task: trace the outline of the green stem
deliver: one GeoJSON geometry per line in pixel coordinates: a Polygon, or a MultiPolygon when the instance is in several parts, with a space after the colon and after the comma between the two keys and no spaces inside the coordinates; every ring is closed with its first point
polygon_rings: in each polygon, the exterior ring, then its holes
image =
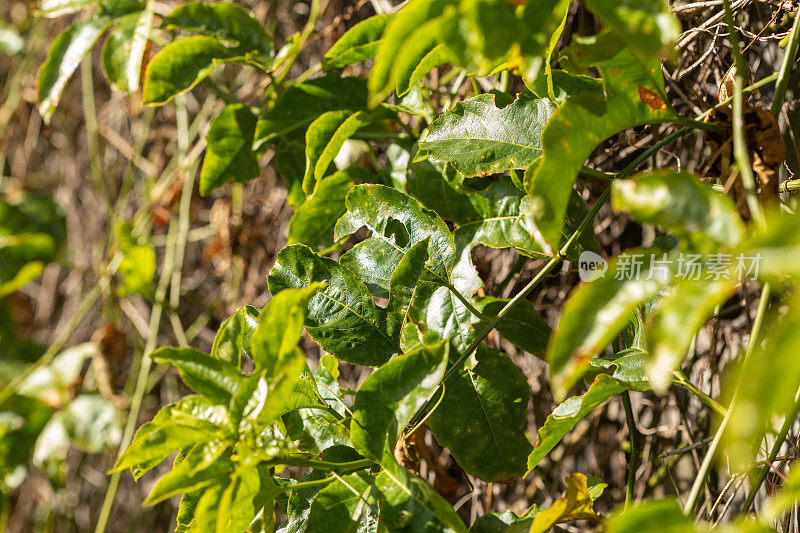
{"type": "Polygon", "coordinates": [[[747,513],[751,507],[760,488],[767,476],[790,430],[794,424],[800,410],[800,390],[796,393],[794,405],[786,417],[766,460],[751,484],[747,497],[742,508],[742,513],[747,513]]]}
{"type": "Polygon", "coordinates": [[[727,414],[727,409],[718,402],[697,387],[678,372],[673,372],[674,377],[672,381],[673,384],[684,387],[686,389],[713,410],[723,417],[727,414]]]}
{"type": "Polygon", "coordinates": [[[364,459],[347,462],[332,462],[320,460],[316,460],[302,457],[285,456],[287,457],[277,457],[268,461],[267,464],[283,465],[296,467],[311,468],[328,471],[344,471],[353,470],[370,467],[375,464],[372,460],[364,459]]]}
{"type": "Polygon", "coordinates": [[[636,426],[631,403],[629,391],[624,391],[621,395],[623,405],[626,417],[626,421],[629,432],[630,450],[627,478],[625,508],[628,508],[634,504],[635,496],[635,476],[640,450],[639,446],[640,434],[636,426]]]}
{"type": "Polygon", "coordinates": [[[779,115],[783,105],[787,88],[793,65],[795,61],[800,41],[800,14],[796,14],[789,39],[778,76],[776,84],[774,97],[771,107],[772,114],[776,117],[779,115]]]}
{"type": "MultiPolygon", "coordinates": [[[[728,409],[709,447],[693,483],[689,496],[684,507],[684,514],[690,514],[695,507],[704,484],[717,449],[728,424],[738,398],[739,384],[743,376],[740,374],[728,409]]],[[[769,284],[765,283],[763,287],[756,316],[753,325],[742,365],[743,369],[755,349],[768,303],[771,290],[769,284]]]]}

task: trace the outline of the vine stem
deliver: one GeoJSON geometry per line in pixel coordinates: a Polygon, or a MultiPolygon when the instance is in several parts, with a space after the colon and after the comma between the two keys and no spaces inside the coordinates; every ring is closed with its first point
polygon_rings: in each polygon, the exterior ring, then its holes
{"type": "MultiPolygon", "coordinates": [[[[728,424],[738,398],[739,384],[742,378],[740,374],[728,409],[712,441],[695,478],[688,498],[684,507],[684,514],[690,514],[695,507],[717,449],[728,424]]],[[[762,291],[756,316],[754,321],[743,362],[742,367],[744,367],[754,351],[761,328],[771,292],[769,283],[765,283],[762,291]]]]}
{"type": "MultiPolygon", "coordinates": [[[[757,476],[750,485],[749,491],[741,511],[747,513],[754,502],[755,498],[783,444],[800,410],[800,390],[798,390],[793,407],[787,415],[768,455],[766,463],[759,471],[757,476]]],[[[782,110],[789,79],[796,57],[800,40],[800,16],[796,16],[792,27],[791,32],[777,80],[774,97],[771,107],[772,114],[777,118],[782,110]]],[[[788,186],[784,189],[788,192],[788,186]]]]}
{"type": "Polygon", "coordinates": [[[636,426],[629,392],[626,390],[621,395],[623,405],[626,417],[626,422],[628,427],[631,450],[630,449],[626,488],[625,509],[634,504],[635,500],[635,486],[637,463],[640,452],[639,444],[640,434],[636,426]]]}

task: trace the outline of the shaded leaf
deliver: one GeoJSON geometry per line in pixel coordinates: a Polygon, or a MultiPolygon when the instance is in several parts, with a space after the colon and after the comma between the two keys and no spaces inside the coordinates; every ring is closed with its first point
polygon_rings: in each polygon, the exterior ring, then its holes
{"type": "Polygon", "coordinates": [[[213,342],[210,355],[239,369],[241,368],[241,354],[243,350],[247,355],[251,357],[251,339],[258,323],[259,311],[253,306],[244,306],[239,308],[227,319],[223,322],[216,334],[213,342]]]}
{"type": "Polygon", "coordinates": [[[620,2],[616,0],[589,0],[588,5],[615,35],[622,39],[634,53],[648,59],[655,59],[673,52],[672,44],[682,31],[680,23],[663,0],[643,0],[635,2],[620,2]]]}
{"type": "Polygon", "coordinates": [[[258,164],[258,157],[252,148],[257,118],[250,108],[242,104],[229,104],[213,120],[206,136],[207,148],[200,175],[200,192],[204,197],[227,182],[246,183],[260,175],[261,170],[258,164]]]}
{"type": "MultiPolygon", "coordinates": [[[[536,311],[532,303],[527,300],[521,300],[513,307],[499,323],[496,328],[504,338],[532,355],[543,357],[551,331],[547,323],[536,311]]],[[[510,301],[488,296],[475,299],[476,307],[485,317],[495,317],[504,306],[510,301]]],[[[483,321],[478,329],[482,329],[483,321]]]]}
{"type": "Polygon", "coordinates": [[[303,189],[308,197],[315,193],[318,183],[326,174],[328,169],[346,141],[362,127],[369,123],[369,116],[363,112],[335,111],[330,111],[321,115],[310,124],[306,133],[306,145],[305,149],[306,161],[306,168],[303,180],[303,189]]]}
{"type": "Polygon", "coordinates": [[[449,449],[460,466],[467,472],[489,482],[508,480],[524,475],[526,468],[526,458],[532,449],[525,434],[527,407],[530,396],[530,391],[524,374],[510,359],[500,352],[480,345],[475,356],[467,360],[463,368],[446,382],[443,399],[430,418],[430,427],[438,442],[449,449]]]}
{"type": "Polygon", "coordinates": [[[366,108],[367,92],[367,80],[356,77],[341,77],[337,75],[328,75],[319,78],[295,84],[275,102],[274,107],[259,119],[256,131],[254,147],[258,148],[263,143],[283,136],[293,130],[307,125],[325,112],[337,110],[357,111],[366,108]]]}

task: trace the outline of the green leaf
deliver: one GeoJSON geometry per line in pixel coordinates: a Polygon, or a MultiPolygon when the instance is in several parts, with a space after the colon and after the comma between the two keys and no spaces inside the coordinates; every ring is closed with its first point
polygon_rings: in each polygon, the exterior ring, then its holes
{"type": "Polygon", "coordinates": [[[605,139],[623,130],[639,125],[657,123],[680,119],[667,105],[659,62],[642,63],[628,50],[608,38],[606,33],[597,37],[580,39],[575,37],[578,44],[573,44],[573,56],[582,57],[584,62],[593,62],[602,74],[606,97],[598,99],[585,92],[568,99],[553,115],[545,128],[541,141],[544,152],[541,160],[526,171],[525,182],[531,201],[527,214],[536,239],[548,253],[557,247],[561,239],[563,222],[575,180],[583,164],[594,148],[605,139]],[[611,49],[607,56],[596,59],[597,51],[591,52],[593,46],[601,50],[611,49]]]}
{"type": "Polygon", "coordinates": [[[231,365],[237,369],[241,369],[241,356],[242,350],[251,357],[251,339],[258,323],[259,311],[253,306],[244,306],[239,308],[227,319],[221,325],[214,339],[210,354],[211,356],[231,365]]]}
{"type": "Polygon", "coordinates": [[[528,457],[527,462],[527,467],[529,471],[534,469],[578,422],[604,402],[629,388],[626,384],[605,374],[600,374],[593,381],[588,391],[581,396],[572,396],[555,408],[552,414],[548,416],[544,424],[538,429],[535,447],[528,457]]]}
{"type": "Polygon", "coordinates": [[[123,296],[134,294],[149,295],[152,291],[153,278],[156,271],[156,254],[153,245],[144,239],[135,237],[133,223],[119,222],[115,225],[115,231],[122,255],[122,259],[118,268],[118,273],[121,279],[121,283],[117,290],[118,295],[123,296]]]}
{"type": "Polygon", "coordinates": [[[249,10],[230,2],[213,2],[207,3],[196,1],[190,1],[180,5],[163,19],[163,26],[172,29],[178,29],[214,38],[218,40],[233,43],[240,52],[257,52],[265,56],[272,56],[274,52],[272,39],[261,24],[249,10]]]}
{"type": "Polygon", "coordinates": [[[276,101],[272,109],[259,119],[256,132],[254,147],[258,148],[263,143],[284,136],[293,130],[307,125],[324,113],[337,110],[357,111],[366,108],[367,93],[366,80],[358,77],[341,77],[337,75],[329,75],[293,85],[276,101]]]}
{"type": "Polygon", "coordinates": [[[317,184],[327,173],[328,169],[342,147],[345,141],[351,137],[362,127],[369,123],[369,117],[365,112],[330,111],[321,115],[310,124],[306,134],[306,168],[303,180],[303,189],[307,196],[311,196],[316,192],[317,184]]]}
{"type": "Polygon", "coordinates": [[[360,387],[356,395],[351,426],[351,439],[356,450],[365,457],[381,464],[391,463],[395,461],[393,455],[396,441],[402,434],[410,419],[439,385],[447,366],[449,344],[443,342],[433,346],[397,356],[382,366],[368,377],[360,387]]]}
{"type": "Polygon", "coordinates": [[[213,402],[218,404],[227,405],[244,379],[235,366],[229,364],[193,348],[185,347],[161,347],[149,355],[156,363],[174,366],[178,369],[185,384],[197,392],[205,396],[213,402]]]}
{"type": "Polygon", "coordinates": [[[45,60],[39,70],[37,78],[37,95],[38,107],[45,123],[49,123],[50,119],[58,104],[62,93],[68,81],[84,57],[91,49],[102,34],[110,25],[110,20],[104,17],[98,17],[71,25],[55,39],[48,52],[45,60]]]}
{"type": "Polygon", "coordinates": [[[389,187],[378,185],[359,185],[350,190],[346,200],[348,211],[336,224],[334,238],[338,240],[354,233],[365,226],[373,233],[370,238],[358,244],[342,256],[339,262],[357,273],[362,279],[372,281],[383,290],[388,290],[389,279],[403,255],[410,247],[429,237],[429,260],[426,266],[425,281],[441,285],[449,285],[455,259],[453,238],[446,225],[436,214],[426,210],[414,199],[389,187]],[[382,250],[382,255],[376,255],[376,250],[382,250]]]}
{"type": "Polygon", "coordinates": [[[380,44],[384,30],[393,15],[386,14],[373,16],[356,24],[351,28],[328,50],[322,61],[323,70],[327,72],[335,69],[342,68],[348,65],[368,60],[374,57],[380,44]]]}
{"type": "Polygon", "coordinates": [[[698,331],[706,322],[717,306],[725,303],[733,294],[738,283],[729,271],[719,279],[702,279],[683,278],[678,280],[671,293],[660,300],[659,308],[648,323],[648,340],[652,356],[649,366],[649,376],[654,388],[663,394],[671,383],[672,372],[685,358],[692,342],[698,331]]]}
{"type": "Polygon", "coordinates": [[[399,352],[399,331],[394,319],[383,309],[377,306],[367,288],[353,272],[331,259],[318,256],[305,245],[290,245],[280,251],[275,264],[268,276],[269,291],[275,295],[288,288],[304,288],[315,282],[325,282],[327,286],[312,297],[308,305],[306,321],[306,331],[325,350],[350,363],[368,366],[379,366],[387,361],[395,353],[399,352]]]}
{"type": "Polygon", "coordinates": [[[675,234],[680,239],[685,239],[693,249],[702,253],[711,253],[723,248],[734,248],[744,239],[744,225],[733,203],[729,198],[718,193],[690,173],[670,170],[661,170],[638,174],[628,179],[615,181],[612,185],[612,205],[616,210],[626,212],[642,223],[659,226],[675,234]]]}
{"type": "MultiPolygon", "coordinates": [[[[560,104],[569,98],[585,92],[590,94],[596,98],[603,98],[603,84],[601,79],[594,78],[584,75],[577,75],[571,74],[563,70],[552,70],[553,95],[556,103],[560,104]]],[[[538,76],[531,87],[531,91],[539,98],[545,98],[549,97],[549,92],[547,84],[547,80],[545,76],[538,76]]]]}
{"type": "Polygon", "coordinates": [[[400,57],[420,57],[420,47],[424,57],[425,48],[435,44],[434,40],[440,33],[442,27],[429,25],[424,28],[425,23],[442,15],[446,7],[454,4],[454,0],[413,0],[404,6],[388,23],[377,51],[376,60],[370,71],[369,89],[371,103],[377,105],[395,88],[400,72],[407,71],[407,65],[401,65],[400,57]],[[415,31],[424,29],[425,33],[415,31]]]}
{"type": "Polygon", "coordinates": [[[668,286],[672,274],[658,269],[653,252],[633,249],[611,262],[606,273],[598,279],[581,285],[574,290],[565,304],[558,324],[550,338],[546,358],[551,368],[551,384],[556,398],[563,398],[568,390],[586,369],[591,359],[601,353],[634,317],[634,310],[668,286]]]}
{"type": "Polygon", "coordinates": [[[457,462],[466,472],[488,482],[494,482],[514,479],[525,474],[526,468],[526,459],[532,448],[525,434],[530,389],[523,373],[509,358],[500,352],[480,345],[477,351],[453,377],[446,382],[442,401],[430,417],[430,427],[437,441],[443,446],[449,448],[457,462]]]}
{"type": "Polygon", "coordinates": [[[611,533],[634,533],[657,530],[666,533],[679,533],[711,531],[710,527],[695,526],[695,520],[693,516],[684,514],[678,502],[670,497],[670,499],[654,500],[637,505],[618,512],[611,516],[605,523],[605,530],[611,533]]]}
{"type": "Polygon", "coordinates": [[[300,289],[287,289],[275,294],[262,311],[259,322],[252,339],[252,357],[257,369],[264,371],[269,391],[266,403],[259,414],[259,420],[270,421],[278,415],[282,404],[292,393],[298,383],[301,374],[306,365],[303,353],[296,347],[302,335],[309,300],[319,291],[325,287],[323,283],[310,283],[307,287],[300,289]]]}
{"type": "Polygon", "coordinates": [[[209,486],[217,484],[229,477],[233,468],[229,459],[223,457],[216,460],[203,469],[196,469],[196,463],[205,459],[208,452],[206,443],[198,443],[184,459],[176,462],[171,470],[156,483],[144,503],[147,506],[156,504],[178,494],[199,490],[209,486]]]}
{"type": "Polygon", "coordinates": [[[451,50],[442,42],[440,37],[441,21],[433,20],[417,29],[411,36],[410,42],[399,58],[394,68],[395,90],[398,96],[406,96],[414,87],[418,87],[418,81],[425,77],[436,67],[452,61],[453,57],[451,50]]]}
{"type": "MultiPolygon", "coordinates": [[[[543,358],[551,330],[547,323],[536,311],[532,303],[527,300],[521,300],[514,306],[500,322],[496,328],[505,339],[531,354],[543,358]]],[[[510,300],[504,300],[488,296],[475,299],[476,307],[485,317],[495,317],[499,312],[510,300]]],[[[483,321],[478,328],[482,329],[483,321]]]]}
{"type": "Polygon", "coordinates": [[[519,517],[512,511],[508,510],[502,513],[488,513],[478,517],[469,529],[470,533],[529,533],[531,525],[533,521],[533,517],[539,509],[534,504],[531,517],[527,511],[523,517],[519,517]]]}
{"type": "Polygon", "coordinates": [[[375,531],[377,527],[378,510],[376,505],[367,503],[372,489],[373,479],[368,474],[361,472],[343,476],[318,492],[310,506],[307,517],[302,526],[294,531],[311,533],[319,531],[333,531],[347,533],[354,533],[362,531],[375,531]]]}
{"type": "Polygon", "coordinates": [[[592,11],[597,14],[609,29],[617,36],[622,39],[635,54],[648,59],[657,59],[664,55],[670,55],[674,53],[673,42],[681,33],[682,29],[680,23],[670,10],[667,2],[660,0],[638,0],[634,2],[621,2],[617,0],[590,0],[586,3],[592,11]]]}
{"type": "Polygon", "coordinates": [[[318,183],[314,195],[297,208],[290,221],[288,233],[288,244],[300,243],[308,246],[317,251],[326,250],[334,244],[334,226],[337,220],[346,212],[345,199],[347,193],[355,184],[374,182],[378,177],[359,166],[350,166],[323,179],[318,183]]]}
{"type": "Polygon", "coordinates": [[[460,184],[463,178],[459,173],[451,177],[447,172],[451,166],[435,164],[428,160],[422,160],[411,163],[406,169],[401,167],[397,169],[397,173],[402,170],[407,192],[415,198],[426,208],[434,211],[445,220],[457,222],[467,222],[478,217],[466,191],[460,184]]]}
{"type": "Polygon", "coordinates": [[[258,157],[252,148],[257,120],[256,116],[249,107],[242,104],[228,104],[212,122],[206,137],[207,147],[200,175],[200,194],[206,196],[227,182],[246,183],[260,175],[261,170],[258,164],[258,157]]]}
{"type": "Polygon", "coordinates": [[[486,175],[529,166],[542,155],[542,131],[555,108],[549,99],[534,99],[530,94],[520,93],[512,103],[501,107],[496,104],[494,94],[484,94],[462,101],[431,124],[427,135],[420,143],[420,148],[427,151],[432,159],[450,162],[458,171],[466,176],[486,175]]]}
{"type": "Polygon", "coordinates": [[[236,54],[235,50],[226,47],[214,38],[202,36],[193,36],[171,42],[159,51],[149,62],[146,69],[143,90],[143,104],[157,106],[165,104],[177,95],[192,89],[206,77],[215,65],[235,60],[236,54]]]}
{"type": "Polygon", "coordinates": [[[111,472],[121,471],[130,468],[139,467],[135,473],[139,476],[165,459],[176,450],[211,440],[221,435],[228,418],[224,408],[213,404],[206,398],[194,395],[186,397],[177,402],[164,406],[151,421],[141,426],[137,431],[131,443],[118,459],[111,472]]]}
{"type": "Polygon", "coordinates": [[[390,531],[413,533],[423,531],[452,532],[467,532],[466,527],[451,505],[424,480],[406,470],[396,467],[382,471],[376,478],[375,486],[380,495],[380,514],[381,522],[390,531]]]}
{"type": "Polygon", "coordinates": [[[102,52],[103,60],[103,69],[107,78],[113,87],[129,95],[133,95],[139,87],[143,58],[149,40],[153,17],[154,2],[149,1],[141,12],[128,15],[117,20],[117,26],[105,41],[102,52]]]}

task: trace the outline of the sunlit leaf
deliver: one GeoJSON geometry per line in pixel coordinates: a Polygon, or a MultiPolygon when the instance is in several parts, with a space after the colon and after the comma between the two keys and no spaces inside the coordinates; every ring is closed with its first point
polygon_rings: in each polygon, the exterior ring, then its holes
{"type": "Polygon", "coordinates": [[[143,58],[146,52],[152,26],[154,2],[149,1],[144,9],[139,13],[134,13],[118,19],[116,27],[106,40],[103,47],[103,69],[110,83],[119,90],[129,95],[135,93],[139,87],[143,58]]]}
{"type": "Polygon", "coordinates": [[[387,14],[373,16],[356,24],[345,33],[326,53],[322,61],[323,70],[328,71],[344,67],[348,65],[368,60],[374,56],[380,44],[384,30],[392,15],[387,14]]]}
{"type": "Polygon", "coordinates": [[[200,175],[200,194],[206,196],[227,182],[246,183],[260,175],[261,170],[258,164],[258,157],[252,148],[257,118],[250,108],[242,104],[228,104],[212,122],[206,137],[207,147],[200,175]]]}

